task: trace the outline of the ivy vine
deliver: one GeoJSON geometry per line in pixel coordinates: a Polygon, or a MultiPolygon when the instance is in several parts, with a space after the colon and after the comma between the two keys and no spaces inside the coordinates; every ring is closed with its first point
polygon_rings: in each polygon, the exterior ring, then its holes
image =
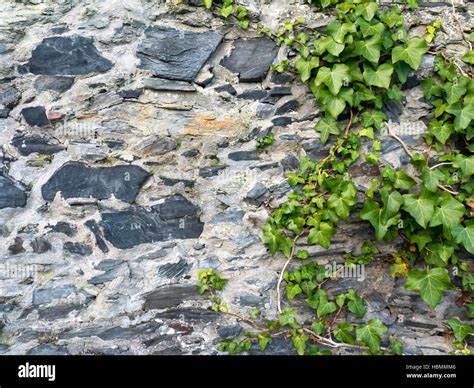
{"type": "MultiPolygon", "coordinates": [[[[353,290],[337,295],[330,295],[321,287],[332,279],[315,263],[304,264],[292,271],[287,270],[291,260],[306,260],[310,254],[299,245],[300,240],[329,249],[339,221],[358,216],[373,227],[377,241],[391,242],[399,236],[403,240],[401,251],[392,254],[391,276],[405,278],[407,290],[418,291],[423,300],[434,310],[447,290],[459,288],[469,318],[474,318],[474,277],[470,263],[461,257],[474,253],[474,143],[474,95],[472,35],[466,40],[470,50],[460,59],[471,68],[469,72],[441,51],[436,52],[430,45],[441,26],[439,20],[426,28],[426,37],[410,36],[404,24],[403,10],[406,6],[383,9],[373,0],[307,0],[313,6],[330,9],[335,17],[322,31],[309,29],[301,18],[283,23],[282,28],[275,33],[259,25],[258,32],[271,36],[278,44],[287,46],[297,55],[273,65],[274,72],[295,71],[312,92],[324,115],[315,126],[323,145],[331,141],[328,156],[316,162],[303,156],[298,171],[288,174],[288,180],[293,189],[286,202],[272,211],[263,227],[263,239],[272,255],[280,253],[286,257],[277,285],[278,320],[262,323],[255,312],[249,319],[230,312],[218,295],[226,281],[211,270],[199,273],[199,293],[209,292],[214,310],[233,315],[247,323],[256,331],[247,333],[244,340],[226,339],[218,349],[232,353],[249,350],[256,341],[263,352],[276,335],[289,336],[298,354],[327,354],[329,349],[355,347],[372,354],[386,353],[403,354],[402,345],[396,338],[387,338],[388,348],[381,345],[388,328],[377,318],[364,323],[365,309],[363,301],[353,290]],[[411,72],[418,70],[425,54],[429,52],[436,56],[433,76],[422,81],[425,100],[433,105],[434,114],[423,137],[428,146],[425,153],[413,152],[389,126],[382,108],[388,101],[403,101],[402,87],[411,72]],[[365,162],[381,167],[380,176],[372,181],[362,206],[358,206],[358,190],[348,170],[360,157],[361,141],[365,139],[371,142],[370,153],[365,154],[365,162]],[[412,176],[404,170],[382,165],[380,161],[383,131],[400,143],[417,173],[412,176]],[[302,299],[314,312],[314,322],[299,323],[297,307],[282,308],[283,293],[288,300],[302,299]]],[[[223,17],[235,16],[243,28],[249,28],[251,14],[231,0],[216,1],[204,0],[206,8],[216,7],[223,17]]],[[[467,338],[474,334],[473,327],[454,317],[447,321],[455,336],[455,353],[468,354],[467,338]]],[[[362,256],[346,255],[346,264],[366,264],[373,260],[378,251],[369,240],[363,245],[362,256]]],[[[260,149],[274,141],[273,136],[258,143],[260,149]]],[[[406,3],[412,9],[418,8],[415,0],[406,3]]]]}

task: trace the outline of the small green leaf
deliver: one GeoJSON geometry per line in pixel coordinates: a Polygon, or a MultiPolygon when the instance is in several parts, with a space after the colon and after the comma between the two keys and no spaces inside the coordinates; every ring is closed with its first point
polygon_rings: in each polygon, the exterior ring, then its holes
{"type": "Polygon", "coordinates": [[[412,37],[404,47],[395,47],[392,51],[392,62],[395,63],[399,61],[402,61],[409,65],[413,70],[417,70],[421,63],[423,55],[430,49],[426,42],[422,39],[418,37],[412,37]]]}
{"type": "Polygon", "coordinates": [[[369,320],[368,324],[356,328],[356,337],[358,341],[368,346],[371,353],[375,354],[379,352],[381,341],[381,337],[388,331],[387,327],[378,319],[377,318],[369,320]]]}
{"type": "Polygon", "coordinates": [[[451,327],[454,333],[456,339],[461,342],[469,335],[474,333],[473,327],[471,325],[462,323],[458,318],[452,318],[448,320],[449,327],[450,326],[451,327]]]}
{"type": "Polygon", "coordinates": [[[434,268],[427,271],[420,269],[414,269],[409,272],[406,283],[406,289],[413,291],[419,291],[422,298],[427,304],[433,308],[439,303],[445,290],[451,289],[452,287],[448,272],[445,268],[434,268]]]}
{"type": "Polygon", "coordinates": [[[326,144],[328,140],[328,139],[331,134],[338,135],[340,134],[340,130],[337,125],[337,121],[334,119],[330,117],[322,117],[315,126],[315,130],[321,133],[321,142],[322,144],[326,144]]]}

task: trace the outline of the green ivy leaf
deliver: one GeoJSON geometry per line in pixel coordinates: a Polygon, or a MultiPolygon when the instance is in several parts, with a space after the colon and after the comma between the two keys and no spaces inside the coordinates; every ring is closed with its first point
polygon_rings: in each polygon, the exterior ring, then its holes
{"type": "Polygon", "coordinates": [[[355,54],[362,56],[369,61],[375,64],[378,64],[380,58],[381,46],[381,35],[375,35],[368,39],[357,41],[355,45],[355,54]]]}
{"type": "Polygon", "coordinates": [[[416,181],[408,175],[405,171],[401,170],[397,170],[395,174],[394,185],[396,189],[408,190],[416,184],[416,181]]]}
{"type": "Polygon", "coordinates": [[[267,333],[261,333],[263,334],[258,334],[258,339],[260,348],[262,352],[264,352],[268,345],[271,344],[272,340],[269,334],[267,333]]]}
{"type": "Polygon", "coordinates": [[[336,330],[334,330],[334,337],[341,342],[353,345],[355,344],[355,340],[352,333],[353,329],[352,325],[346,322],[339,322],[336,330]]]}
{"type": "Polygon", "coordinates": [[[474,65],[474,51],[470,50],[467,52],[461,58],[461,60],[472,65],[474,65]]]}
{"type": "Polygon", "coordinates": [[[463,245],[466,250],[472,254],[474,254],[474,220],[465,222],[465,227],[459,224],[455,224],[451,226],[451,231],[456,240],[455,241],[463,245]]]}
{"type": "Polygon", "coordinates": [[[449,106],[445,111],[452,114],[455,116],[454,125],[457,130],[462,130],[466,129],[474,118],[474,102],[467,103],[463,106],[459,100],[449,106]]]}
{"type": "Polygon", "coordinates": [[[453,164],[453,167],[461,169],[463,173],[464,177],[468,177],[474,174],[474,156],[471,156],[467,157],[463,155],[460,154],[455,157],[453,164]]]}
{"type": "Polygon", "coordinates": [[[403,210],[407,211],[414,219],[419,225],[426,229],[427,225],[434,213],[434,207],[436,203],[436,198],[428,192],[422,192],[419,197],[412,194],[407,194],[403,195],[404,201],[403,210]]]}
{"type": "Polygon", "coordinates": [[[474,333],[473,327],[471,325],[462,323],[458,318],[452,318],[448,320],[448,325],[452,328],[454,335],[457,340],[458,341],[462,342],[467,336],[474,333]]]}
{"type": "Polygon", "coordinates": [[[419,291],[421,297],[427,304],[433,308],[439,303],[445,290],[451,289],[452,287],[448,272],[445,268],[434,268],[427,271],[420,269],[414,269],[409,272],[406,283],[406,289],[413,291],[419,291]]]}
{"type": "Polygon", "coordinates": [[[427,167],[424,167],[422,171],[422,180],[425,187],[430,191],[435,192],[437,191],[439,182],[444,179],[444,175],[440,170],[436,169],[431,169],[427,167]]]}
{"type": "Polygon", "coordinates": [[[454,126],[452,123],[448,122],[441,122],[435,119],[434,119],[429,122],[428,128],[429,132],[433,134],[440,143],[445,144],[452,134],[455,133],[454,126]]]}
{"type": "Polygon", "coordinates": [[[300,356],[304,355],[306,350],[306,345],[309,338],[307,335],[303,334],[299,334],[297,335],[293,335],[291,339],[294,346],[297,352],[300,356]]]}
{"type": "Polygon", "coordinates": [[[286,285],[286,290],[287,298],[290,300],[294,299],[296,296],[302,293],[302,290],[298,284],[293,284],[295,283],[288,282],[286,285]]]}
{"type": "Polygon", "coordinates": [[[297,328],[299,327],[298,323],[296,319],[296,308],[285,308],[281,314],[280,315],[279,320],[279,324],[284,327],[284,326],[288,326],[292,328],[297,328]]]}
{"type": "Polygon", "coordinates": [[[312,228],[308,236],[308,244],[318,244],[322,247],[328,249],[330,246],[330,242],[331,238],[335,232],[333,226],[326,222],[322,222],[316,227],[312,228]]]}
{"type": "Polygon", "coordinates": [[[344,64],[336,64],[330,69],[327,67],[321,67],[318,72],[315,81],[315,85],[318,86],[322,84],[325,84],[333,95],[337,95],[345,82],[349,82],[351,78],[350,79],[349,67],[344,64]]]}
{"type": "Polygon", "coordinates": [[[442,225],[447,228],[451,228],[452,226],[460,223],[460,218],[464,215],[465,211],[464,205],[455,199],[446,192],[439,206],[440,207],[436,207],[434,214],[430,222],[430,226],[433,227],[440,225],[442,225]]]}
{"type": "Polygon", "coordinates": [[[331,134],[338,135],[340,134],[340,130],[337,125],[337,121],[334,119],[330,117],[322,117],[315,126],[315,130],[321,133],[321,142],[323,145],[327,143],[328,139],[331,134]]]}
{"type": "Polygon", "coordinates": [[[390,87],[391,79],[393,72],[393,66],[389,64],[382,64],[375,70],[369,65],[364,65],[364,69],[363,76],[368,85],[376,86],[387,89],[390,87]]]}
{"type": "Polygon", "coordinates": [[[368,346],[371,353],[375,354],[379,352],[381,341],[381,337],[388,331],[387,327],[378,319],[377,318],[369,320],[368,324],[356,328],[356,337],[358,341],[368,346]]]}
{"type": "Polygon", "coordinates": [[[305,82],[309,79],[310,79],[312,70],[318,67],[319,65],[319,57],[313,57],[309,60],[305,59],[301,57],[297,59],[295,63],[295,67],[298,71],[300,75],[302,81],[305,82]]]}
{"type": "Polygon", "coordinates": [[[211,8],[213,4],[213,0],[204,0],[204,4],[207,9],[210,9],[211,8]]]}
{"type": "Polygon", "coordinates": [[[417,70],[421,63],[423,55],[429,50],[428,44],[422,39],[418,37],[412,37],[404,47],[395,47],[392,51],[392,62],[395,63],[399,61],[402,61],[409,65],[413,70],[417,70]]]}
{"type": "Polygon", "coordinates": [[[334,302],[329,302],[326,294],[320,294],[319,302],[317,310],[317,316],[320,318],[335,312],[337,308],[334,302]]]}

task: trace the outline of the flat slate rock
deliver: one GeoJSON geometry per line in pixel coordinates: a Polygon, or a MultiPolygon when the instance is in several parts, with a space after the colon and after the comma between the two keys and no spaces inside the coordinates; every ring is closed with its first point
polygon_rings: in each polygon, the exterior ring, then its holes
{"type": "Polygon", "coordinates": [[[55,153],[59,152],[65,149],[65,147],[59,144],[52,144],[48,138],[44,136],[38,135],[32,135],[30,136],[21,134],[17,135],[12,139],[11,144],[16,147],[19,153],[23,156],[27,156],[35,152],[40,154],[51,155],[55,153]]]}
{"type": "Polygon", "coordinates": [[[46,109],[42,106],[36,106],[32,107],[28,107],[21,109],[21,113],[28,125],[32,126],[43,127],[50,125],[50,122],[46,114],[46,109]]]}
{"type": "Polygon", "coordinates": [[[99,222],[104,231],[104,236],[114,247],[122,249],[127,249],[140,244],[177,239],[190,239],[199,237],[203,230],[204,224],[200,221],[198,213],[201,210],[180,194],[176,194],[166,199],[163,203],[151,207],[150,210],[137,206],[133,206],[124,211],[104,211],[101,213],[102,221],[99,222]]]}
{"type": "Polygon", "coordinates": [[[113,66],[112,62],[102,56],[93,43],[93,39],[84,37],[75,34],[74,36],[64,37],[59,36],[46,38],[33,50],[31,58],[26,66],[29,71],[34,74],[51,75],[80,75],[92,73],[102,73],[110,70],[113,66]]]}
{"type": "Polygon", "coordinates": [[[258,82],[263,80],[266,76],[270,67],[278,53],[279,48],[274,41],[265,37],[260,38],[246,39],[238,39],[234,42],[234,46],[230,55],[226,57],[221,61],[221,65],[233,72],[239,74],[240,82],[258,82]]]}
{"type": "Polygon", "coordinates": [[[145,297],[145,303],[143,307],[146,311],[156,309],[162,309],[174,307],[178,307],[182,303],[189,300],[198,300],[203,298],[196,292],[196,286],[193,284],[171,284],[162,286],[149,293],[145,297]]]}
{"type": "Polygon", "coordinates": [[[188,82],[182,81],[170,80],[159,78],[148,78],[143,80],[144,88],[160,91],[172,91],[191,92],[195,92],[196,90],[194,86],[188,82]]]}
{"type": "Polygon", "coordinates": [[[149,27],[145,32],[145,39],[138,47],[137,52],[137,56],[141,61],[139,67],[146,70],[150,70],[157,76],[166,79],[188,81],[193,81],[202,67],[216,49],[222,40],[222,35],[212,31],[200,32],[182,31],[166,27],[149,27]]]}
{"type": "Polygon", "coordinates": [[[0,172],[0,209],[6,208],[10,208],[23,207],[26,205],[27,197],[23,189],[18,186],[13,180],[5,176],[0,172]]]}
{"type": "Polygon", "coordinates": [[[35,80],[34,85],[35,89],[39,91],[54,91],[60,93],[64,92],[71,88],[75,81],[75,77],[59,76],[45,75],[41,75],[35,80]]]}
{"type": "Polygon", "coordinates": [[[61,192],[61,196],[65,199],[74,198],[86,198],[107,199],[113,196],[125,202],[132,203],[137,195],[141,187],[149,176],[149,173],[140,167],[131,165],[116,166],[108,167],[90,167],[81,162],[67,162],[56,171],[42,188],[42,194],[44,199],[49,201],[53,200],[57,192],[61,192]]]}

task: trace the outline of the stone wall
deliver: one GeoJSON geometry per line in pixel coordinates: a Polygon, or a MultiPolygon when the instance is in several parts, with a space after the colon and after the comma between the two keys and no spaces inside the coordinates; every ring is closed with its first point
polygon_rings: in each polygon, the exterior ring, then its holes
{"type": "MultiPolygon", "coordinates": [[[[230,280],[223,295],[231,308],[244,314],[257,307],[264,317],[276,318],[275,284],[284,259],[270,256],[261,240],[260,227],[272,208],[282,202],[290,189],[284,174],[296,168],[303,154],[317,160],[327,153],[313,128],[320,112],[304,85],[292,76],[269,73],[270,64],[286,53],[270,40],[242,30],[191,5],[200,1],[90,0],[3,0],[0,8],[0,159],[3,165],[0,180],[0,354],[214,354],[218,339],[236,335],[246,329],[238,322],[207,310],[208,304],[195,290],[198,268],[216,268],[230,280]],[[271,130],[277,140],[262,152],[257,152],[255,137],[264,137],[271,130]]],[[[360,292],[367,303],[368,318],[379,317],[402,341],[408,354],[446,354],[452,350],[445,317],[465,317],[464,310],[456,305],[456,291],[449,291],[434,312],[414,292],[405,291],[403,281],[391,279],[388,261],[381,259],[366,267],[364,281],[349,278],[331,282],[328,290],[334,292],[351,287],[360,292]]],[[[453,2],[459,22],[453,17],[452,2],[424,1],[418,11],[407,16],[411,34],[422,34],[424,26],[440,18],[443,26],[434,43],[457,57],[466,50],[460,33],[472,30],[473,3],[453,2]]],[[[422,147],[421,137],[431,110],[423,99],[418,80],[433,69],[433,56],[426,55],[419,73],[411,75],[404,91],[405,104],[386,107],[392,124],[408,129],[403,139],[414,147],[422,147]]],[[[323,13],[313,13],[303,0],[255,0],[243,2],[269,26],[275,28],[281,20],[303,15],[314,28],[324,26],[332,19],[323,13]]],[[[310,259],[322,264],[343,261],[343,253],[359,251],[362,242],[374,236],[368,224],[354,219],[341,225],[329,251],[310,245],[310,259]]],[[[398,167],[407,165],[407,159],[397,143],[385,138],[383,162],[398,167]]],[[[351,170],[362,193],[377,170],[357,164],[351,170]]],[[[291,345],[283,340],[274,341],[267,352],[275,354],[292,353],[291,345]]],[[[396,244],[379,246],[382,254],[396,250],[396,244]]]]}

